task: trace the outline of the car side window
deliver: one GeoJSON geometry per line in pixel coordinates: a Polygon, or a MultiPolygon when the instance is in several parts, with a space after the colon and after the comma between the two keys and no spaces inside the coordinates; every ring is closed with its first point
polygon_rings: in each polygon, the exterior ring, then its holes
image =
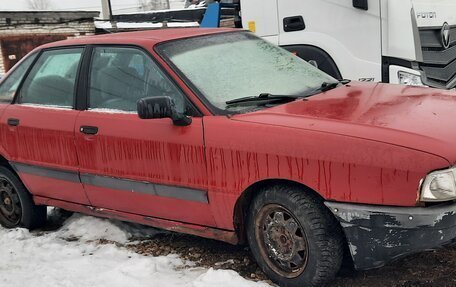
{"type": "Polygon", "coordinates": [[[29,56],[20,63],[18,67],[15,67],[9,76],[5,79],[3,81],[0,86],[0,103],[11,103],[18,88],[20,84],[28,69],[33,62],[37,55],[36,53],[29,56]]]}
{"type": "Polygon", "coordinates": [[[183,113],[186,109],[186,103],[184,95],[165,75],[155,63],[151,60],[149,56],[139,49],[122,47],[98,47],[94,49],[90,73],[89,94],[89,109],[95,109],[118,110],[132,112],[137,111],[137,102],[140,98],[159,96],[168,96],[174,99],[178,111],[183,113]]]}
{"type": "Polygon", "coordinates": [[[67,108],[72,108],[74,105],[75,89],[78,70],[84,48],[71,48],[67,49],[44,51],[39,58],[30,72],[25,81],[19,95],[19,103],[24,104],[34,104],[67,108]]]}

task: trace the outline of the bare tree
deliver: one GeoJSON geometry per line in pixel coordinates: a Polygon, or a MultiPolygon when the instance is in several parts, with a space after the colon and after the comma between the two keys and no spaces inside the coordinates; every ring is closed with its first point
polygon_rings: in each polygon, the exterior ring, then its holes
{"type": "Polygon", "coordinates": [[[28,0],[26,1],[29,8],[33,10],[47,10],[51,9],[52,5],[52,4],[51,0],[28,0]]]}
{"type": "Polygon", "coordinates": [[[162,9],[169,9],[169,0],[137,0],[138,6],[141,11],[159,10],[162,9]]]}

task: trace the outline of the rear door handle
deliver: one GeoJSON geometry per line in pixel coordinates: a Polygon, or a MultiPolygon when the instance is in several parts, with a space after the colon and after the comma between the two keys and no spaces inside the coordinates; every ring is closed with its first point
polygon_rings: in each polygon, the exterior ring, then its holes
{"type": "Polygon", "coordinates": [[[304,30],[305,28],[305,24],[304,20],[302,16],[294,16],[290,17],[287,17],[283,19],[283,23],[284,31],[287,32],[297,31],[304,30]]]}
{"type": "Polygon", "coordinates": [[[80,128],[80,132],[88,135],[96,135],[98,132],[98,127],[90,126],[81,126],[80,128]]]}
{"type": "Polygon", "coordinates": [[[20,120],[18,119],[13,118],[9,118],[7,121],[8,125],[13,126],[18,126],[20,122],[20,120]]]}

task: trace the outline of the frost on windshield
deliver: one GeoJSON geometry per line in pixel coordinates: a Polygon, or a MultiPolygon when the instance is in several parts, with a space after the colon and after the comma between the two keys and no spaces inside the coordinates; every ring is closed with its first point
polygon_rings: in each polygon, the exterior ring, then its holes
{"type": "Polygon", "coordinates": [[[225,102],[243,97],[256,96],[262,93],[266,93],[282,95],[301,95],[320,86],[325,81],[335,81],[332,78],[296,56],[248,33],[229,33],[188,39],[164,45],[163,51],[177,67],[208,100],[213,105],[220,109],[226,109],[225,102]]]}

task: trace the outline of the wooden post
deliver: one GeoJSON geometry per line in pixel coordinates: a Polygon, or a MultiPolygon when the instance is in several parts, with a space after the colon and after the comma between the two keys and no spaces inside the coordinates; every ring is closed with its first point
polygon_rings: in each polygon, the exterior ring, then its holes
{"type": "Polygon", "coordinates": [[[115,21],[113,19],[112,7],[111,2],[110,0],[101,0],[102,8],[102,19],[105,20],[110,21],[111,23],[112,29],[115,30],[117,29],[117,25],[115,21]]]}

